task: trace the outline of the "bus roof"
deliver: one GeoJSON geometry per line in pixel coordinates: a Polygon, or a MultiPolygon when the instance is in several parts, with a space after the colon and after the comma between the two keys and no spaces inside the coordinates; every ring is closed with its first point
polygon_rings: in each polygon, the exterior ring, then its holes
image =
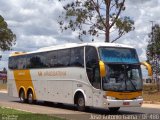
{"type": "Polygon", "coordinates": [[[28,54],[35,53],[43,52],[47,51],[58,50],[62,49],[71,48],[84,46],[88,46],[103,47],[115,47],[130,48],[134,48],[132,47],[127,45],[114,43],[97,42],[93,42],[91,43],[69,43],[61,45],[57,45],[48,47],[44,47],[39,49],[35,51],[29,52],[15,52],[11,53],[10,57],[11,56],[16,56],[28,54]]]}

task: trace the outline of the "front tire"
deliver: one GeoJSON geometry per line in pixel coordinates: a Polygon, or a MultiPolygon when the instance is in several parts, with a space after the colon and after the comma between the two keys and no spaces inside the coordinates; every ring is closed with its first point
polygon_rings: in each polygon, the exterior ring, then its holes
{"type": "Polygon", "coordinates": [[[111,112],[119,112],[117,111],[121,108],[119,107],[110,107],[109,110],[111,112]]]}
{"type": "Polygon", "coordinates": [[[77,99],[77,107],[78,111],[85,111],[85,100],[83,96],[84,95],[79,95],[77,99]]]}
{"type": "Polygon", "coordinates": [[[26,102],[25,95],[24,91],[22,90],[21,90],[19,95],[20,101],[21,103],[25,103],[26,102]]]}

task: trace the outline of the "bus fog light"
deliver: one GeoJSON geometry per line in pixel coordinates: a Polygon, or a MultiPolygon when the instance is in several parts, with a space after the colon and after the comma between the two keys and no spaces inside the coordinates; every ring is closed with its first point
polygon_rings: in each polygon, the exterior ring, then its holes
{"type": "Polygon", "coordinates": [[[141,96],[139,96],[135,99],[143,99],[143,97],[141,96]]]}

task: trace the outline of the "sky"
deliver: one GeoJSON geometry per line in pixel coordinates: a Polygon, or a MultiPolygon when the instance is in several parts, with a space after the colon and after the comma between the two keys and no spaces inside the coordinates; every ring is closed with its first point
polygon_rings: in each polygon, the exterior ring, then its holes
{"type": "MultiPolygon", "coordinates": [[[[15,33],[17,38],[16,41],[16,45],[12,48],[14,52],[15,51],[32,51],[37,49],[43,47],[66,43],[71,42],[79,42],[77,34],[72,32],[73,31],[68,31],[61,33],[58,23],[58,16],[61,15],[63,9],[61,3],[56,0],[0,0],[0,13],[8,24],[9,28],[15,33]]],[[[148,34],[151,30],[151,22],[149,21],[154,21],[154,23],[160,24],[160,13],[159,15],[160,7],[160,0],[126,0],[125,4],[126,10],[122,14],[130,17],[134,20],[135,24],[135,30],[125,35],[119,39],[116,43],[120,43],[130,45],[136,48],[140,59],[142,61],[146,60],[146,48],[148,39],[148,34]]],[[[9,53],[13,51],[8,51],[4,52],[0,51],[2,58],[0,62],[0,69],[7,66],[9,53]]],[[[105,36],[101,35],[96,41],[104,41],[105,36]]]]}

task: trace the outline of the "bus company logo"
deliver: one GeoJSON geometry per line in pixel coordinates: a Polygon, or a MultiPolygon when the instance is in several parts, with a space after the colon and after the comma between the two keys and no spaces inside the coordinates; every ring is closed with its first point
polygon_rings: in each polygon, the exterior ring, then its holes
{"type": "Polygon", "coordinates": [[[41,72],[43,71],[38,71],[38,76],[60,76],[58,77],[66,76],[67,72],[66,74],[66,71],[47,71],[41,72]]]}

